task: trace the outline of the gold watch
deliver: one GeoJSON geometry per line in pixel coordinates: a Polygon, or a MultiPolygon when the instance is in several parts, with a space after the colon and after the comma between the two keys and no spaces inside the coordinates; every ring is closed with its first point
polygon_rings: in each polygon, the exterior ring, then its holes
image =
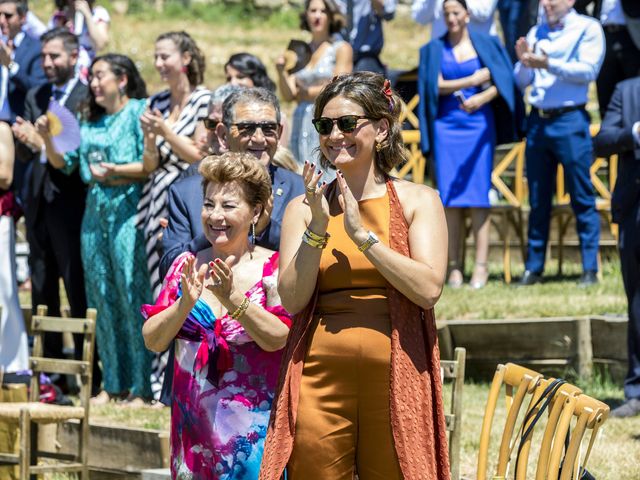
{"type": "Polygon", "coordinates": [[[369,231],[367,240],[364,241],[359,247],[358,245],[358,250],[363,253],[374,245],[374,244],[379,243],[379,238],[371,231],[369,231]]]}

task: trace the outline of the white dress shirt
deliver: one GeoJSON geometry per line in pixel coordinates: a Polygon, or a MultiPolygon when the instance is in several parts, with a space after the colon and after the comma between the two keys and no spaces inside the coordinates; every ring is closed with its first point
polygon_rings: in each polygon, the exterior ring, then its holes
{"type": "Polygon", "coordinates": [[[549,65],[548,69],[530,69],[517,62],[514,71],[518,85],[523,90],[530,85],[529,101],[534,107],[548,109],[587,104],[589,83],[596,79],[604,57],[604,34],[601,26],[597,20],[577,13],[572,9],[565,17],[558,28],[551,28],[545,20],[531,29],[525,38],[535,54],[547,53],[549,65]]]}
{"type": "MultiPolygon", "coordinates": [[[[418,23],[423,25],[432,24],[431,39],[438,38],[445,34],[447,30],[443,15],[443,4],[442,0],[413,0],[411,10],[412,18],[418,23]]],[[[471,31],[484,33],[492,35],[497,35],[494,19],[494,15],[497,5],[497,0],[467,0],[467,4],[470,18],[469,27],[471,31]]]]}
{"type": "MultiPolygon", "coordinates": [[[[16,75],[19,70],[19,65],[13,62],[11,70],[3,65],[0,68],[0,121],[7,121],[11,119],[11,111],[8,99],[8,87],[9,79],[16,75]]],[[[13,49],[11,54],[12,61],[15,55],[15,51],[21,43],[25,35],[25,33],[21,31],[13,38],[13,49]]],[[[2,36],[0,39],[4,44],[8,41],[7,37],[2,36]]]]}

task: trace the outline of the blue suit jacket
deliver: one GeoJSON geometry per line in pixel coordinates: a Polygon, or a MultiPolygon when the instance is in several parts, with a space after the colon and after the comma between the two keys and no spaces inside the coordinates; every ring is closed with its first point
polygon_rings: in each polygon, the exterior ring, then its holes
{"type": "Polygon", "coordinates": [[[11,123],[15,122],[16,116],[24,116],[25,102],[27,92],[32,88],[46,83],[47,79],[43,71],[41,64],[41,46],[39,41],[32,38],[26,34],[19,46],[15,51],[14,62],[19,65],[19,69],[16,75],[9,78],[8,87],[7,91],[9,103],[12,113],[11,123]]]}
{"type": "MultiPolygon", "coordinates": [[[[164,252],[160,263],[160,272],[163,278],[173,262],[178,255],[185,251],[197,252],[210,246],[202,231],[201,212],[203,202],[202,177],[196,173],[173,184],[170,188],[168,194],[168,226],[163,235],[162,243],[164,252]]],[[[293,198],[304,193],[304,186],[301,176],[285,169],[270,165],[273,193],[273,208],[269,225],[261,235],[256,239],[256,243],[264,247],[275,250],[279,249],[282,220],[286,207],[293,198]]]]}
{"type": "Polygon", "coordinates": [[[619,155],[619,168],[616,182],[611,201],[612,217],[614,222],[621,223],[640,200],[640,146],[636,143],[632,133],[633,124],[640,119],[640,76],[618,83],[610,101],[599,132],[594,141],[595,152],[599,156],[619,155]]]}
{"type": "MultiPolygon", "coordinates": [[[[498,91],[499,95],[492,103],[496,125],[497,143],[508,143],[514,140],[518,119],[516,119],[516,103],[522,99],[516,99],[516,93],[517,89],[512,70],[512,64],[506,51],[497,38],[485,34],[469,32],[472,43],[482,64],[491,72],[492,80],[498,91]]],[[[431,41],[420,49],[420,57],[418,71],[418,91],[420,98],[418,109],[421,139],[421,150],[426,153],[430,151],[433,141],[433,130],[439,103],[438,77],[441,69],[442,54],[447,34],[431,41]]]]}

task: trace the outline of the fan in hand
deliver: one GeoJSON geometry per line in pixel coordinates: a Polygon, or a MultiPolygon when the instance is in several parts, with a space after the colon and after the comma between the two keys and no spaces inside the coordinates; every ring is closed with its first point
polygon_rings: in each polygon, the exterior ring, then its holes
{"type": "Polygon", "coordinates": [[[285,69],[290,75],[304,68],[309,63],[311,55],[311,50],[309,46],[306,42],[300,40],[292,39],[289,43],[285,52],[285,69]]]}
{"type": "Polygon", "coordinates": [[[55,100],[51,100],[46,114],[49,121],[49,128],[52,138],[52,142],[56,150],[60,155],[79,148],[81,138],[79,124],[74,114],[55,100]]]}

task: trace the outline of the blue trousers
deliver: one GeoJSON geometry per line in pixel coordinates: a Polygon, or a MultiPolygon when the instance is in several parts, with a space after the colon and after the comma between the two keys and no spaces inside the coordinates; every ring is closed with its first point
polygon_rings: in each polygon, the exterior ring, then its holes
{"type": "Polygon", "coordinates": [[[628,302],[628,370],[624,384],[625,398],[640,398],[640,205],[636,204],[635,208],[630,211],[620,223],[619,248],[622,274],[624,286],[628,302]]]}
{"type": "Polygon", "coordinates": [[[583,271],[598,271],[597,256],[600,232],[600,219],[595,207],[595,196],[589,169],[593,159],[593,150],[589,127],[589,116],[585,110],[576,110],[550,118],[540,118],[536,110],[528,118],[527,132],[526,165],[531,209],[529,218],[526,269],[539,274],[544,270],[545,256],[549,232],[552,203],[552,197],[555,191],[555,180],[558,163],[563,164],[565,175],[565,186],[571,198],[571,206],[576,217],[577,229],[580,243],[583,271]]]}

